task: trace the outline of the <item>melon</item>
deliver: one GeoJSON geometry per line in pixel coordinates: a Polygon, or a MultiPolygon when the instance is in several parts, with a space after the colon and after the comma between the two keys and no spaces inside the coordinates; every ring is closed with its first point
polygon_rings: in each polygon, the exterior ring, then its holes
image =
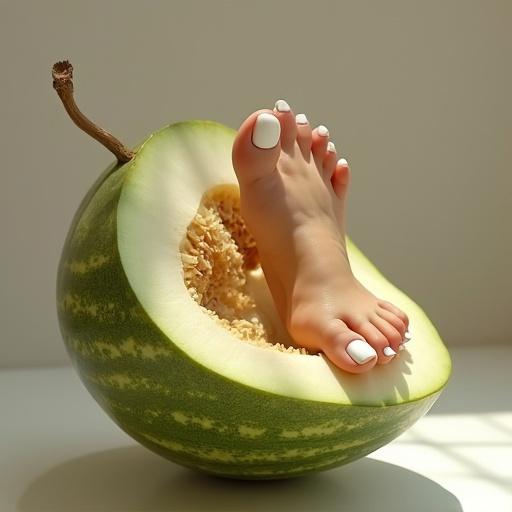
{"type": "Polygon", "coordinates": [[[118,426],[140,444],[179,465],[222,477],[244,479],[275,479],[295,477],[340,466],[367,455],[402,434],[431,408],[450,378],[451,362],[447,349],[422,309],[387,280],[347,237],[347,248],[354,274],[371,292],[395,304],[408,313],[413,338],[394,360],[357,376],[340,370],[323,355],[295,345],[279,319],[260,265],[257,247],[246,228],[240,212],[239,190],[230,155],[236,131],[213,121],[197,120],[170,124],[148,137],[126,159],[107,168],[84,198],[72,222],[58,267],[57,306],[61,333],[73,365],[88,391],[118,426]]]}

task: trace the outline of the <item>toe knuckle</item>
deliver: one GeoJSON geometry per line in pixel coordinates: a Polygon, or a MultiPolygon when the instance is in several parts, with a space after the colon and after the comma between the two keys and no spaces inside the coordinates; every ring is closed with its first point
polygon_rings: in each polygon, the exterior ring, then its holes
{"type": "Polygon", "coordinates": [[[382,348],[388,345],[388,340],[383,334],[379,334],[375,336],[375,344],[379,346],[379,347],[382,352],[382,348]]]}
{"type": "Polygon", "coordinates": [[[389,340],[390,344],[394,346],[398,346],[401,342],[402,340],[402,336],[399,332],[395,332],[397,333],[394,333],[389,336],[389,340]]]}

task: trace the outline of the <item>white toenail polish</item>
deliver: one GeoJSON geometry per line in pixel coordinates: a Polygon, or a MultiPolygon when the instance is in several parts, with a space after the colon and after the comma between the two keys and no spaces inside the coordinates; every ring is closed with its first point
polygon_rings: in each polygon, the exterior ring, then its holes
{"type": "Polygon", "coordinates": [[[396,355],[396,352],[389,346],[384,348],[383,352],[385,356],[392,356],[396,355]]]}
{"type": "Polygon", "coordinates": [[[275,108],[280,112],[290,112],[290,107],[288,103],[285,100],[281,99],[279,100],[277,100],[275,104],[275,108]]]}
{"type": "Polygon", "coordinates": [[[337,163],[337,165],[343,166],[347,166],[348,164],[347,160],[344,158],[340,158],[337,163]]]}
{"type": "Polygon", "coordinates": [[[336,150],[335,146],[333,142],[329,141],[327,147],[327,151],[331,152],[335,152],[336,150]]]}
{"type": "Polygon", "coordinates": [[[402,344],[400,344],[398,348],[399,351],[403,351],[405,348],[406,347],[402,344]]]}
{"type": "Polygon", "coordinates": [[[279,140],[281,130],[279,120],[274,115],[267,113],[260,113],[257,118],[253,130],[252,137],[252,141],[255,146],[262,149],[267,149],[275,147],[279,140]]]}
{"type": "Polygon", "coordinates": [[[377,355],[376,351],[365,341],[360,339],[357,339],[352,341],[347,345],[346,350],[349,355],[353,360],[359,364],[363,364],[376,357],[377,355]]]}
{"type": "Polygon", "coordinates": [[[406,331],[404,335],[404,339],[402,343],[406,343],[410,341],[412,337],[410,331],[406,331]]]}
{"type": "Polygon", "coordinates": [[[301,125],[308,124],[308,120],[305,114],[304,114],[301,113],[296,115],[296,123],[301,125]]]}
{"type": "Polygon", "coordinates": [[[328,128],[323,125],[319,125],[317,128],[317,131],[320,136],[328,136],[329,134],[328,128]]]}

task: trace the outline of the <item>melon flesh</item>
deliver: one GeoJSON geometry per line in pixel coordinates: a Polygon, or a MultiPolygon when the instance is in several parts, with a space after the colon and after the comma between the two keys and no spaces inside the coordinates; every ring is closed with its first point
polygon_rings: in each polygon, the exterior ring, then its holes
{"type": "Polygon", "coordinates": [[[125,165],[107,170],[84,200],[71,227],[59,267],[58,307],[61,330],[74,367],[93,396],[121,428],[148,448],[180,464],[222,476],[241,478],[286,478],[335,467],[368,454],[404,432],[432,406],[449,378],[451,367],[449,355],[433,325],[415,303],[383,277],[348,238],[347,247],[354,274],[372,293],[394,303],[408,313],[413,338],[391,363],[356,376],[338,369],[323,355],[293,345],[277,315],[258,260],[257,249],[239,214],[239,190],[230,157],[235,131],[207,120],[172,124],[156,133],[139,147],[136,157],[125,165]]]}
{"type": "MultiPolygon", "coordinates": [[[[197,131],[188,127],[173,138],[162,134],[151,141],[151,155],[147,155],[149,148],[145,148],[143,168],[128,178],[129,185],[124,187],[118,209],[118,231],[121,259],[131,285],[143,307],[162,331],[193,359],[210,369],[236,381],[258,389],[297,398],[344,404],[372,405],[395,404],[420,398],[440,388],[445,383],[448,354],[432,326],[416,320],[423,316],[419,309],[366,262],[350,242],[348,249],[355,276],[373,293],[394,303],[410,314],[410,329],[415,338],[407,346],[408,354],[403,353],[390,364],[376,367],[365,375],[357,377],[335,370],[325,357],[316,355],[307,356],[262,349],[252,344],[242,343],[235,335],[198,308],[184,282],[180,249],[183,238],[203,199],[203,195],[221,184],[237,187],[231,160],[232,133],[213,127],[207,137],[195,132],[204,131],[205,127],[199,124],[197,131]],[[204,343],[204,333],[208,333],[211,342],[204,343]],[[402,383],[398,390],[389,383],[402,383]]],[[[253,280],[262,287],[264,279],[261,271],[253,280]]]]}

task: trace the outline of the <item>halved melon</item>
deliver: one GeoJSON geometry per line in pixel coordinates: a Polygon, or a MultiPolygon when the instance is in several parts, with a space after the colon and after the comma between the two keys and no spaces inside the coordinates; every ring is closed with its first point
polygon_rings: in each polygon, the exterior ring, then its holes
{"type": "Polygon", "coordinates": [[[126,164],[107,169],[84,200],[75,217],[62,254],[58,279],[58,307],[61,330],[71,359],[87,389],[123,430],[148,448],[180,464],[224,477],[255,479],[284,478],[332,468],[364,456],[397,437],[429,410],[446,384],[452,368],[449,355],[433,325],[419,307],[385,278],[348,239],[349,257],[356,277],[377,296],[391,301],[408,313],[413,339],[393,362],[358,376],[343,372],[329,362],[323,354],[312,354],[294,345],[277,315],[259,263],[257,248],[240,215],[238,187],[230,156],[236,131],[211,121],[194,121],[172,124],[153,134],[138,148],[135,158],[126,164]]]}

